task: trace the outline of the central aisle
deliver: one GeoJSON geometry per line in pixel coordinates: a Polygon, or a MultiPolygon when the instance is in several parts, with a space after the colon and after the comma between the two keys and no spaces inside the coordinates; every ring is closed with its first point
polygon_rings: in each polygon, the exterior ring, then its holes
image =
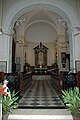
{"type": "Polygon", "coordinates": [[[19,102],[19,107],[22,108],[64,108],[65,106],[63,103],[63,102],[59,97],[54,89],[52,88],[50,80],[46,79],[44,80],[33,80],[32,83],[31,87],[26,91],[24,95],[19,102]]]}

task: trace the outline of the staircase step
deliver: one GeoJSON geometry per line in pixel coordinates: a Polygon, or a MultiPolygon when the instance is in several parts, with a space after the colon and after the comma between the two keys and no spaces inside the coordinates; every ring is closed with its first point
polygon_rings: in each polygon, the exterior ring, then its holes
{"type": "Polygon", "coordinates": [[[13,111],[13,113],[9,115],[8,120],[73,120],[71,115],[69,111],[66,110],[68,109],[20,109],[13,111]]]}

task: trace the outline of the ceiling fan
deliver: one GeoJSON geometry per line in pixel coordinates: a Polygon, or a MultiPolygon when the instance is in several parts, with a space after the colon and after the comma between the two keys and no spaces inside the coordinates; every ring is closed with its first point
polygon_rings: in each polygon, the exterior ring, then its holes
{"type": "Polygon", "coordinates": [[[1,9],[1,17],[0,30],[0,35],[4,35],[3,34],[10,36],[13,36],[13,34],[11,34],[3,32],[2,26],[3,18],[3,5],[2,1],[4,0],[1,0],[0,9],[1,7],[0,11],[1,9]]]}
{"type": "Polygon", "coordinates": [[[80,27],[75,27],[75,28],[78,32],[75,34],[73,35],[76,36],[80,34],[80,27]]]}

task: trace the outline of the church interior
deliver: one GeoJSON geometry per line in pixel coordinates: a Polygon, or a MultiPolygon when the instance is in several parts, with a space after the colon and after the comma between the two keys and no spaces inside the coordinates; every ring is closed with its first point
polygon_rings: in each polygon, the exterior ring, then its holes
{"type": "MultiPolygon", "coordinates": [[[[61,97],[62,95],[62,90],[69,90],[69,88],[72,88],[76,86],[80,88],[80,44],[80,0],[44,0],[0,0],[0,83],[2,83],[6,78],[8,81],[7,87],[12,91],[14,90],[19,93],[18,94],[19,98],[18,105],[19,103],[18,110],[32,110],[30,109],[37,110],[49,110],[49,109],[53,110],[57,109],[57,110],[61,109],[65,111],[66,107],[61,97]]],[[[9,114],[8,120],[13,120],[13,118],[16,120],[20,119],[22,120],[21,118],[15,118],[16,114],[15,110],[11,117],[9,114]]],[[[71,117],[68,119],[62,119],[62,118],[59,120],[72,120],[71,114],[69,113],[67,114],[71,117]]],[[[25,116],[23,120],[29,120],[25,118],[25,116]]],[[[57,120],[57,117],[56,119],[52,118],[52,120],[57,120]]],[[[25,112],[20,112],[24,115],[25,112]]],[[[45,120],[50,120],[46,118],[45,118],[45,120]]]]}

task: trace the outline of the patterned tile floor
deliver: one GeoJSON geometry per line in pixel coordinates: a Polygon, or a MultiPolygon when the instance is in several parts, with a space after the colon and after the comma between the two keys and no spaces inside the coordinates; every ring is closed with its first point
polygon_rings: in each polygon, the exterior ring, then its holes
{"type": "Polygon", "coordinates": [[[24,95],[19,102],[19,107],[22,108],[63,108],[65,107],[61,99],[60,99],[55,91],[50,84],[50,80],[33,80],[32,83],[31,87],[26,91],[24,95]]]}

